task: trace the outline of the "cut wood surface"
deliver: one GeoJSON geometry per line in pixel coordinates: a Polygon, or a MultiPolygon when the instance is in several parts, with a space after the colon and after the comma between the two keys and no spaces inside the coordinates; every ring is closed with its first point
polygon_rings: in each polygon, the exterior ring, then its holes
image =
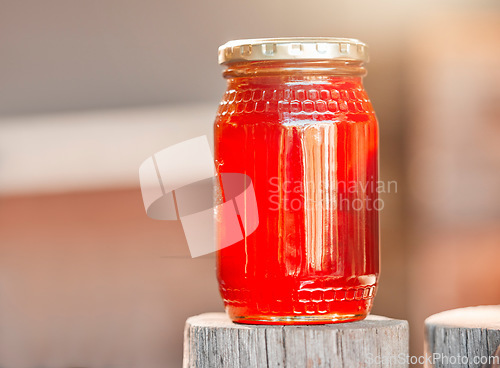
{"type": "Polygon", "coordinates": [[[302,368],[323,367],[355,368],[364,367],[407,367],[406,358],[408,354],[408,322],[372,315],[361,321],[337,324],[288,326],[233,324],[225,313],[208,313],[189,318],[186,322],[184,340],[184,368],[204,368],[229,367],[233,368],[276,367],[298,367],[302,368]]]}
{"type": "Polygon", "coordinates": [[[425,322],[426,330],[426,339],[425,344],[427,359],[426,367],[443,368],[447,367],[460,368],[500,368],[500,306],[477,306],[446,311],[429,317],[425,322]]]}

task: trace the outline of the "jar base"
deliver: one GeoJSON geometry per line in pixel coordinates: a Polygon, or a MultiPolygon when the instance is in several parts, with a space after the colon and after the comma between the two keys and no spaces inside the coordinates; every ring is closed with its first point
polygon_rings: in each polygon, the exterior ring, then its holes
{"type": "Polygon", "coordinates": [[[275,292],[259,293],[251,293],[245,289],[227,288],[221,289],[221,293],[224,297],[225,310],[233,322],[248,324],[298,325],[303,324],[329,324],[355,321],[364,319],[371,310],[376,290],[375,275],[371,283],[363,282],[363,276],[356,279],[358,285],[350,285],[346,287],[333,286],[325,282],[310,282],[307,289],[297,289],[297,287],[279,288],[279,284],[269,288],[275,292]]]}
{"type": "Polygon", "coordinates": [[[312,315],[288,316],[265,315],[243,316],[230,316],[231,320],[236,323],[247,324],[278,325],[299,325],[322,324],[329,324],[350,322],[366,319],[367,314],[334,314],[312,315]]]}

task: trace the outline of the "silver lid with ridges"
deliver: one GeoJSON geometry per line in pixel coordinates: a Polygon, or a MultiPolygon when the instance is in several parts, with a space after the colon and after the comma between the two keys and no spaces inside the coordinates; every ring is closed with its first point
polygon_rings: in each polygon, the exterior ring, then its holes
{"type": "Polygon", "coordinates": [[[357,39],[324,37],[298,37],[294,38],[276,38],[246,39],[230,41],[219,47],[218,59],[220,64],[227,64],[244,61],[283,60],[350,60],[367,62],[369,58],[367,45],[357,39]]]}

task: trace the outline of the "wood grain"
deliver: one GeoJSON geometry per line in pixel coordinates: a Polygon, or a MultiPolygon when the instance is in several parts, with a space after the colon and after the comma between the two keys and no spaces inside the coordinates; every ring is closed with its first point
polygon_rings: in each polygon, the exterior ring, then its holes
{"type": "Polygon", "coordinates": [[[430,317],[425,321],[426,333],[425,347],[428,358],[426,367],[443,368],[447,367],[460,368],[487,368],[500,367],[500,306],[480,306],[452,310],[436,314],[430,317]]]}
{"type": "Polygon", "coordinates": [[[356,322],[322,325],[291,326],[249,325],[232,323],[224,313],[208,313],[189,318],[186,322],[184,340],[184,368],[204,368],[229,367],[233,368],[266,367],[298,367],[302,368],[329,367],[343,367],[347,368],[362,367],[407,367],[406,360],[408,353],[408,322],[377,316],[370,316],[365,320],[356,322]]]}

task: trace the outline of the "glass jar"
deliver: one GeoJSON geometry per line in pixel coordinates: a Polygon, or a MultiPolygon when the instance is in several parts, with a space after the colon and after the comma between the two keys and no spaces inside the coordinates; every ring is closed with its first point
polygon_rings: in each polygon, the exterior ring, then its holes
{"type": "MultiPolygon", "coordinates": [[[[367,46],[357,40],[333,38],[282,38],[231,41],[219,48],[219,62],[227,67],[222,75],[227,79],[227,89],[220,104],[214,126],[215,161],[219,173],[239,173],[247,175],[253,183],[258,211],[259,226],[241,241],[217,251],[217,275],[226,310],[233,322],[267,324],[298,324],[331,323],[364,319],[370,311],[377,286],[379,271],[379,210],[381,206],[377,193],[378,175],[378,124],[370,101],[362,84],[362,78],[366,73],[363,63],[367,61],[367,46]]],[[[218,225],[219,234],[225,231],[223,222],[218,225]]],[[[243,219],[246,211],[244,207],[239,209],[243,219]]]]}

